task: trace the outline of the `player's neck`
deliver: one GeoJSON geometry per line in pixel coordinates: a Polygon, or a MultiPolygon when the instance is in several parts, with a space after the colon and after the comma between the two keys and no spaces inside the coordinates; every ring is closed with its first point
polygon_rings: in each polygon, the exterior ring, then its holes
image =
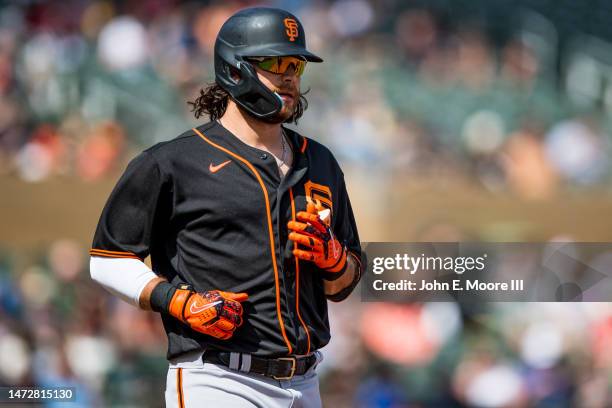
{"type": "Polygon", "coordinates": [[[219,121],[224,127],[245,143],[253,147],[265,150],[276,150],[280,143],[281,128],[281,124],[274,124],[268,123],[255,119],[239,109],[236,104],[230,101],[224,115],[219,121]]]}

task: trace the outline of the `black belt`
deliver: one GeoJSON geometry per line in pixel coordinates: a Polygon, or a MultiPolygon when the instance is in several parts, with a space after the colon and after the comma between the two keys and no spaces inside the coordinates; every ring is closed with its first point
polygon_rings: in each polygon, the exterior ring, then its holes
{"type": "Polygon", "coordinates": [[[273,359],[268,359],[250,356],[250,364],[245,364],[248,360],[247,355],[235,353],[235,358],[239,359],[235,362],[236,368],[231,366],[230,362],[231,358],[231,353],[212,350],[207,350],[203,356],[203,361],[222,365],[240,371],[259,374],[279,380],[289,380],[295,375],[304,375],[316,362],[316,354],[302,357],[296,357],[292,356],[273,359]]]}

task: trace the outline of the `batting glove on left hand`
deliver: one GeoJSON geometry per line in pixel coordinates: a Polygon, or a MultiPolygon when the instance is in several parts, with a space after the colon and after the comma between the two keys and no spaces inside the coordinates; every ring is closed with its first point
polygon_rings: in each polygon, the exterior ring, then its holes
{"type": "Polygon", "coordinates": [[[168,313],[183,322],[189,325],[193,330],[224,340],[231,338],[235,329],[242,325],[243,321],[242,317],[243,309],[240,302],[246,301],[249,296],[245,293],[237,293],[225,292],[216,290],[198,293],[187,289],[177,289],[169,304],[168,313]]]}

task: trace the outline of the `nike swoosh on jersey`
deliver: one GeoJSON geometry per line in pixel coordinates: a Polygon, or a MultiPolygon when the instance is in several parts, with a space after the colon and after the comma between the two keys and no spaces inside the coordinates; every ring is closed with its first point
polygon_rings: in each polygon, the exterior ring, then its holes
{"type": "Polygon", "coordinates": [[[211,173],[215,173],[228,164],[231,163],[231,160],[228,160],[224,162],[217,165],[214,165],[211,163],[210,162],[209,169],[211,173]]]}

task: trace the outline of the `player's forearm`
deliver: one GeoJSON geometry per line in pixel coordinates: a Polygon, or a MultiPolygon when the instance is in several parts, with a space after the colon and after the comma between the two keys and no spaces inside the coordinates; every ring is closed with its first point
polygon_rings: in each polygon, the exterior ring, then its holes
{"type": "Polygon", "coordinates": [[[90,259],[90,274],[93,280],[97,282],[112,294],[137,307],[141,307],[141,298],[145,291],[151,285],[153,280],[159,280],[158,276],[144,263],[138,259],[118,258],[112,258],[93,256],[90,259]]]}
{"type": "Polygon", "coordinates": [[[324,287],[326,296],[331,297],[338,294],[344,290],[354,285],[359,266],[355,261],[352,256],[347,256],[347,268],[345,272],[339,278],[332,281],[324,280],[324,287]]]}

